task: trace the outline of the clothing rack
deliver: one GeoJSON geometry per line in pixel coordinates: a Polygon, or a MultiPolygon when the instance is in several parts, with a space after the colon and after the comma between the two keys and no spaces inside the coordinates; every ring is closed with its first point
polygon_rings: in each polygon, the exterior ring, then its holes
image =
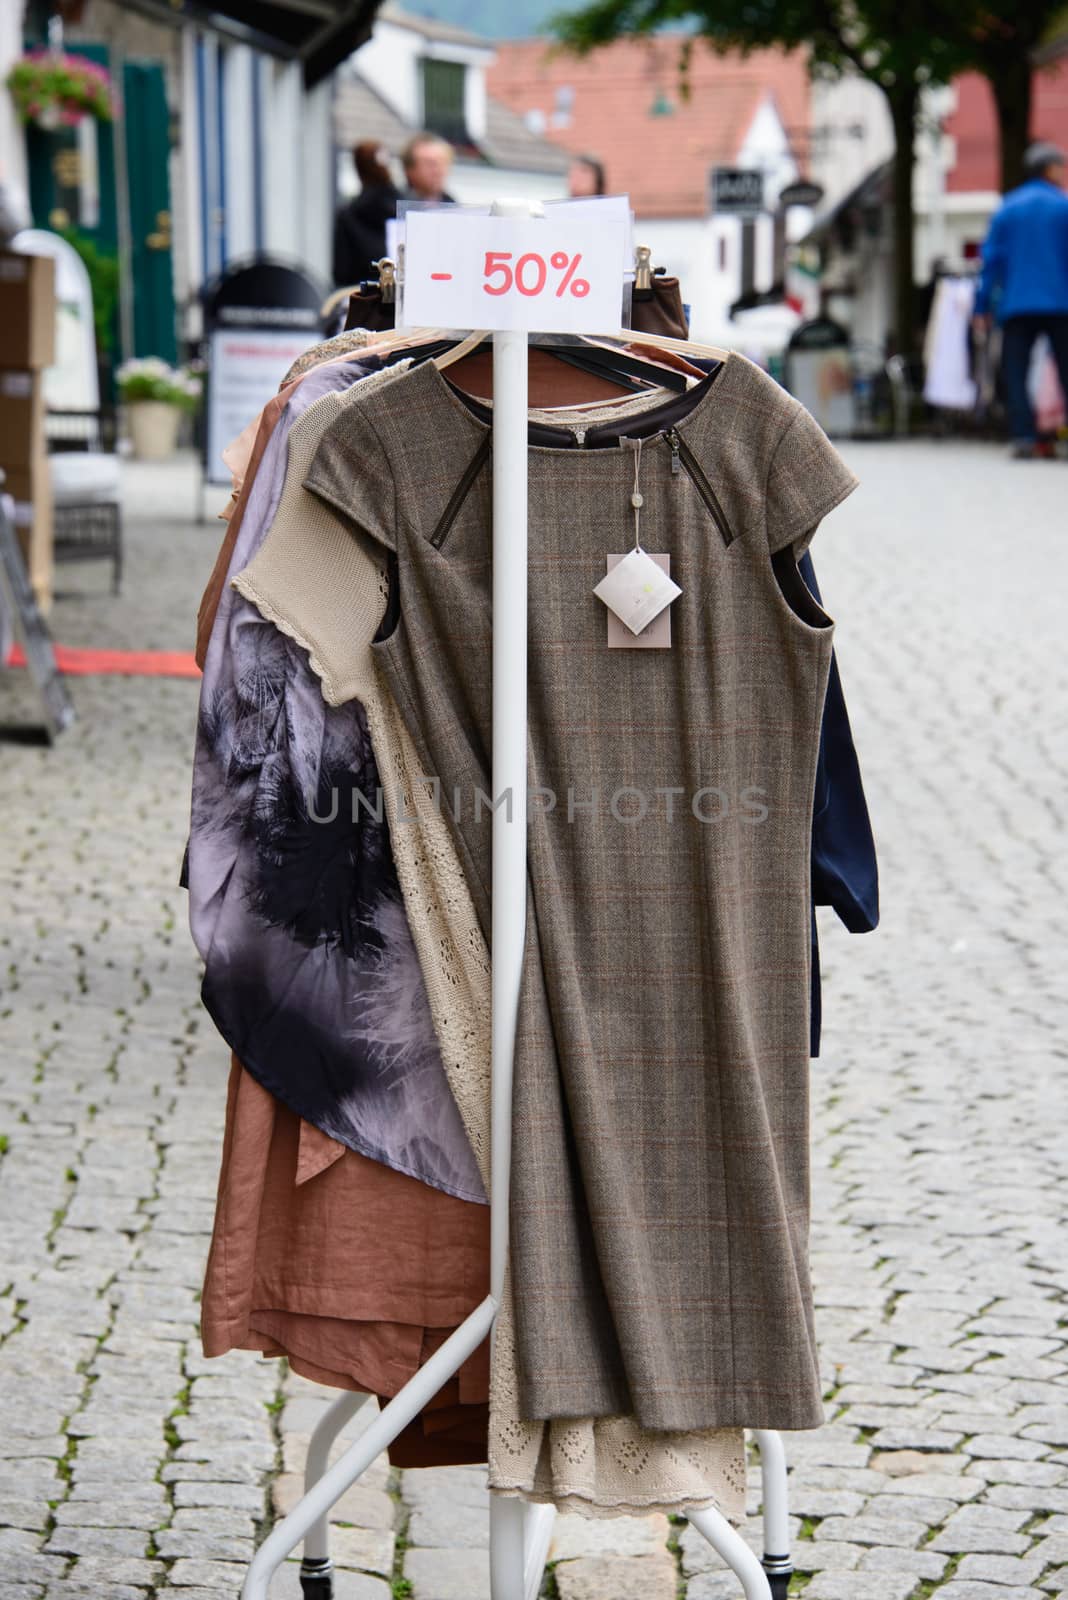
{"type": "MultiPolygon", "coordinates": [[[[285,1558],[304,1540],[300,1579],[306,1600],[333,1600],[328,1518],[330,1509],[491,1333],[502,1300],[508,1259],[513,1060],[525,937],[527,866],[527,645],[528,491],[527,457],[528,335],[524,332],[493,333],[493,630],[492,793],[511,796],[511,805],[495,805],[492,822],[492,977],[491,1258],[489,1295],[389,1403],[332,1468],[328,1464],[332,1444],[369,1396],[345,1392],[331,1405],[312,1434],[306,1463],[304,1497],[268,1536],[251,1560],[241,1600],[267,1600],[269,1583],[285,1558]]],[[[792,1569],[789,1552],[785,1453],[778,1432],[756,1431],[762,1469],[765,1556],[762,1563],[716,1508],[689,1511],[688,1518],[740,1579],[745,1600],[785,1600],[792,1569]]],[[[489,1544],[491,1600],[537,1600],[552,1536],[556,1508],[494,1494],[490,1499],[489,1544]]],[[[529,201],[502,199],[494,204],[493,215],[517,219],[533,215],[529,201]]]]}

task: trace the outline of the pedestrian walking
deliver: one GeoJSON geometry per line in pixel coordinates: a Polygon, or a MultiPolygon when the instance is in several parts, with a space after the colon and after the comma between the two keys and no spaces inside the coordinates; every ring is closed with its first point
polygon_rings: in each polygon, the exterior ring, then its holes
{"type": "Polygon", "coordinates": [[[1008,194],[994,216],[983,248],[983,269],[976,297],[976,321],[981,332],[988,332],[992,317],[1001,326],[1003,371],[1014,456],[1025,458],[1052,454],[1052,446],[1040,444],[1028,384],[1030,361],[1036,340],[1043,334],[1048,338],[1063,390],[1068,397],[1068,197],[1063,190],[1066,156],[1060,148],[1045,142],[1031,145],[1025,156],[1026,181],[1008,194]]]}
{"type": "Polygon", "coordinates": [[[355,145],[353,158],[362,187],[360,193],[338,212],[335,224],[333,254],[333,276],[336,287],[352,287],[373,276],[373,264],[386,254],[386,223],[395,216],[400,193],[393,182],[389,168],[389,154],[378,141],[367,140],[355,145]]]}

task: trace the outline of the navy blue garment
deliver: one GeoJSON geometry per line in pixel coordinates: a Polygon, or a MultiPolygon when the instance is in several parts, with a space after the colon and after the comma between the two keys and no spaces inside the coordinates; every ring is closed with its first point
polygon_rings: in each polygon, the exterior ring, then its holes
{"type": "MultiPolygon", "coordinates": [[[[821,985],[815,905],[831,906],[850,932],[867,932],[877,927],[879,914],[877,861],[870,820],[836,657],[832,654],[819,743],[813,814],[811,871],[813,903],[812,926],[811,1054],[818,1057],[821,1031],[821,985]]],[[[798,562],[799,571],[817,602],[822,603],[810,555],[807,551],[798,562]]]]}

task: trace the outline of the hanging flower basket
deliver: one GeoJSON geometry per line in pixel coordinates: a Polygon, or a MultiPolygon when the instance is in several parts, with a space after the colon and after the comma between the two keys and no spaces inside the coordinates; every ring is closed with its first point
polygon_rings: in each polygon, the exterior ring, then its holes
{"type": "Polygon", "coordinates": [[[110,76],[105,68],[82,56],[45,50],[35,50],[22,57],[11,70],[6,81],[21,120],[47,130],[76,125],[87,115],[102,121],[111,121],[115,113],[115,98],[110,76]]]}

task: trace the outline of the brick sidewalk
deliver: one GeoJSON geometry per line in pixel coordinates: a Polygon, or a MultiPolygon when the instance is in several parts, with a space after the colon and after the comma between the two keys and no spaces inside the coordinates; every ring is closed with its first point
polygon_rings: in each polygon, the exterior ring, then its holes
{"type": "MultiPolygon", "coordinates": [[[[824,921],[825,1046],[813,1069],[815,1277],[829,1420],[818,1434],[788,1436],[798,1589],[811,1600],[1036,1600],[1068,1593],[1068,1263],[1063,1220],[1068,1182],[1065,957],[1066,663],[1062,563],[1068,476],[1062,464],[1015,464],[983,446],[892,444],[847,450],[864,483],[816,542],[880,846],[885,923],[860,939],[824,921]]],[[[298,1494],[306,1438],[329,1394],[250,1354],[205,1363],[197,1342],[197,1301],[213,1207],[224,1106],[227,1053],[198,1006],[198,972],[177,880],[186,827],[196,684],[163,680],[75,679],[79,722],[53,750],[0,746],[5,825],[0,862],[0,1196],[5,1244],[0,1292],[0,1600],[199,1600],[238,1593],[248,1557],[274,1515],[298,1494]]],[[[383,1461],[343,1501],[335,1543],[338,1600],[481,1600],[488,1595],[484,1477],[473,1469],[391,1475],[383,1461]]],[[[127,592],[113,602],[104,571],[66,569],[52,627],[63,644],[189,648],[196,606],[221,530],[194,526],[194,475],[183,464],[129,468],[127,592]]],[[[658,1518],[609,1523],[560,1518],[550,1579],[559,1600],[727,1600],[740,1587],[689,1528],[658,1518]]],[[[28,684],[0,676],[0,723],[33,715],[28,684]]],[[[275,1593],[300,1600],[292,1567],[275,1593]]]]}

